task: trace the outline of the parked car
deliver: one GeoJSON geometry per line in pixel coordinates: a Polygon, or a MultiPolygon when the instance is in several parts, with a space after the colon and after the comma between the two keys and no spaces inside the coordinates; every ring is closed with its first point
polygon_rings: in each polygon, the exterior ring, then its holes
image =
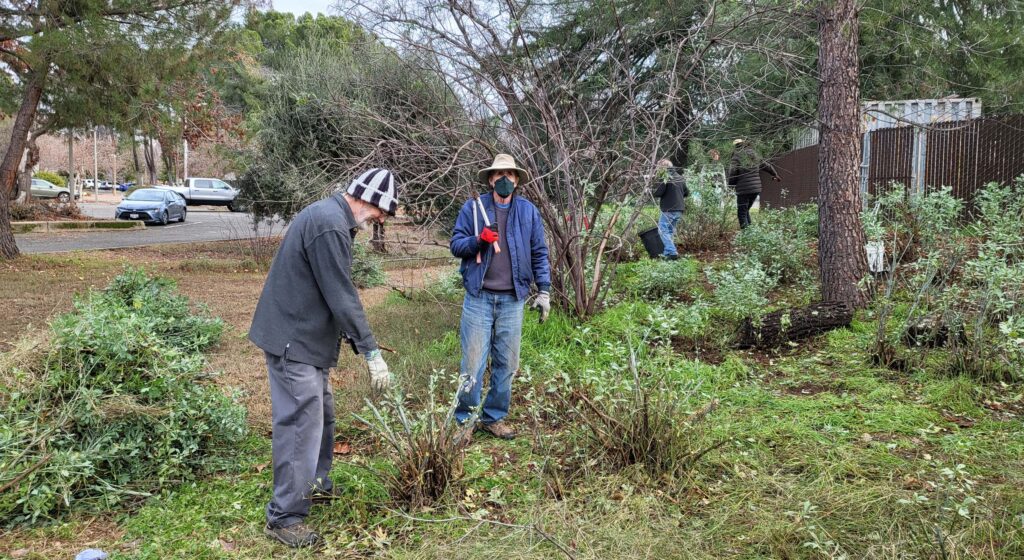
{"type": "Polygon", "coordinates": [[[206,205],[225,206],[232,211],[237,210],[235,200],[239,192],[230,185],[222,180],[210,178],[187,178],[183,187],[178,185],[162,187],[178,193],[183,196],[188,205],[206,205]]]}
{"type": "Polygon", "coordinates": [[[133,181],[131,182],[125,182],[120,184],[115,188],[119,191],[123,192],[127,191],[133,187],[138,183],[133,181]]]}
{"type": "MultiPolygon", "coordinates": [[[[69,202],[71,198],[70,190],[65,187],[61,187],[42,179],[32,178],[30,190],[32,196],[38,198],[55,198],[61,202],[69,202]]],[[[76,194],[75,199],[80,197],[76,194]]]]}
{"type": "Polygon", "coordinates": [[[115,211],[115,219],[136,220],[142,220],[149,223],[158,223],[165,225],[175,219],[181,222],[185,222],[187,214],[186,201],[178,194],[169,190],[154,188],[143,188],[134,191],[124,198],[115,211]]]}
{"type": "Polygon", "coordinates": [[[104,180],[96,180],[85,178],[87,179],[83,179],[83,184],[85,189],[93,189],[95,184],[97,190],[111,190],[115,187],[111,182],[104,180]]]}

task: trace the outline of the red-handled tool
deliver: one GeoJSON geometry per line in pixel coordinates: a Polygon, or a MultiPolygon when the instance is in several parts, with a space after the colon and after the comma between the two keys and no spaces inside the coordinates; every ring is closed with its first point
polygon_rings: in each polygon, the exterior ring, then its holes
{"type": "MultiPolygon", "coordinates": [[[[476,232],[478,226],[476,209],[478,208],[483,217],[485,227],[491,227],[489,217],[479,195],[475,195],[474,198],[475,207],[473,212],[474,218],[474,232],[476,232]]],[[[499,244],[496,240],[492,244],[496,254],[501,252],[499,244]]],[[[476,261],[479,265],[482,261],[481,254],[478,252],[476,256],[476,261]]]]}
{"type": "MultiPolygon", "coordinates": [[[[476,201],[483,216],[484,223],[485,227],[491,227],[491,223],[488,215],[484,206],[478,195],[478,197],[476,197],[476,201]]],[[[500,247],[498,241],[492,243],[496,254],[501,252],[500,247]]]]}

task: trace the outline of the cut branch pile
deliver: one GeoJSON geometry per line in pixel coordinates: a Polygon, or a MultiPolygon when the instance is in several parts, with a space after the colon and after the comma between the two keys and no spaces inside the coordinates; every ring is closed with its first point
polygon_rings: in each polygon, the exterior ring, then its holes
{"type": "Polygon", "coordinates": [[[742,348],[758,348],[765,349],[778,347],[789,342],[796,342],[839,328],[849,326],[853,316],[853,308],[842,302],[822,302],[803,307],[776,311],[763,317],[758,325],[750,319],[745,320],[741,327],[737,347],[742,348]]]}

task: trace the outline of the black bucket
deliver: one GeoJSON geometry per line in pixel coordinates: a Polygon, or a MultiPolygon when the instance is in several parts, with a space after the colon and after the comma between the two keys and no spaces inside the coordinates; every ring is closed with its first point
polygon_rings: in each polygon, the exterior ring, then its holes
{"type": "Polygon", "coordinates": [[[656,258],[663,254],[665,248],[658,229],[659,228],[655,227],[640,232],[638,234],[646,250],[651,258],[656,258]]]}

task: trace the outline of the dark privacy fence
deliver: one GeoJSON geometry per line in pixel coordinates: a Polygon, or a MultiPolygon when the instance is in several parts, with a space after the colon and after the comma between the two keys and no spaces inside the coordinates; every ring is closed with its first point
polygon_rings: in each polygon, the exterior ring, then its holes
{"type": "MultiPolygon", "coordinates": [[[[925,128],[909,126],[875,130],[865,139],[862,134],[862,148],[867,154],[866,188],[871,194],[893,182],[903,183],[910,190],[922,191],[929,187],[949,186],[957,197],[971,201],[976,190],[990,182],[1008,183],[1024,173],[1024,115],[1005,116],[935,124],[925,128]]],[[[818,197],[818,145],[787,153],[771,161],[783,180],[775,184],[766,173],[762,173],[762,202],[763,206],[782,207],[813,201],[818,197]]]]}

